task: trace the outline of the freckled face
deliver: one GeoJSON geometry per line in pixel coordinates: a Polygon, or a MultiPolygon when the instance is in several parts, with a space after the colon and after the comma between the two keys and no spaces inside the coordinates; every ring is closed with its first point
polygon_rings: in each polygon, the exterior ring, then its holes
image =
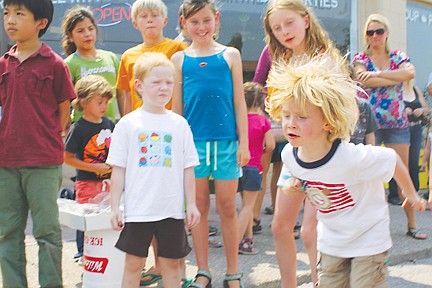
{"type": "Polygon", "coordinates": [[[283,129],[285,136],[293,147],[310,146],[320,142],[316,141],[327,141],[328,132],[329,130],[328,125],[323,116],[321,109],[314,105],[308,102],[306,104],[305,110],[301,109],[301,107],[291,99],[283,105],[282,114],[283,115],[282,122],[283,129]]]}

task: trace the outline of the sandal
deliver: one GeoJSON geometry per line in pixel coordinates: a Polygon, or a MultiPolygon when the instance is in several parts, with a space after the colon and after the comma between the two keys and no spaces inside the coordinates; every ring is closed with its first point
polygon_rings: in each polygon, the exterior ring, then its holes
{"type": "Polygon", "coordinates": [[[181,281],[181,288],[186,288],[190,287],[191,283],[192,285],[193,280],[191,279],[186,278],[182,278],[181,281]]]}
{"type": "Polygon", "coordinates": [[[226,288],[230,288],[228,282],[235,281],[239,281],[240,283],[240,288],[243,288],[243,285],[241,279],[243,275],[243,273],[238,273],[236,274],[226,274],[224,279],[223,282],[223,287],[226,288]]]}
{"type": "Polygon", "coordinates": [[[417,240],[424,240],[428,238],[426,234],[422,233],[420,229],[416,227],[408,227],[408,231],[407,231],[406,235],[411,237],[417,240]],[[421,236],[424,235],[424,237],[421,236]]]}
{"type": "Polygon", "coordinates": [[[253,234],[260,234],[262,231],[262,226],[260,224],[260,220],[253,218],[253,223],[254,223],[252,228],[253,234]]]}
{"type": "Polygon", "coordinates": [[[258,250],[253,247],[253,243],[252,239],[248,238],[244,238],[240,243],[239,245],[238,254],[247,255],[254,255],[258,253],[258,250]]]}
{"type": "Polygon", "coordinates": [[[208,239],[208,247],[213,248],[219,248],[223,247],[223,244],[219,241],[218,241],[212,236],[211,235],[208,239]]]}
{"type": "Polygon", "coordinates": [[[146,273],[143,271],[141,275],[140,286],[147,286],[155,283],[161,280],[162,278],[162,276],[157,274],[150,273],[146,273]],[[151,278],[148,280],[141,280],[145,278],[151,278]]]}
{"type": "Polygon", "coordinates": [[[188,287],[203,288],[212,288],[212,283],[211,285],[212,279],[212,277],[209,271],[203,270],[199,269],[201,270],[198,270],[194,280],[188,287]],[[202,277],[207,278],[208,282],[206,286],[204,286],[201,284],[197,282],[196,282],[199,277],[202,277]]]}

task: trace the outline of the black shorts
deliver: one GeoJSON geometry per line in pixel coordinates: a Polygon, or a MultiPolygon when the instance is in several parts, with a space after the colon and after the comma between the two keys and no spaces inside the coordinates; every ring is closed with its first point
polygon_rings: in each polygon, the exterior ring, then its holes
{"type": "Polygon", "coordinates": [[[281,153],[283,149],[288,142],[287,141],[285,142],[280,142],[276,143],[275,149],[274,149],[272,154],[271,163],[276,163],[281,162],[281,153]]]}
{"type": "Polygon", "coordinates": [[[189,254],[191,250],[188,242],[183,219],[178,219],[169,218],[158,221],[152,222],[127,222],[125,225],[115,246],[117,248],[125,253],[140,257],[148,257],[148,250],[152,240],[153,236],[155,236],[158,248],[158,256],[166,258],[175,259],[183,258],[189,254]]]}

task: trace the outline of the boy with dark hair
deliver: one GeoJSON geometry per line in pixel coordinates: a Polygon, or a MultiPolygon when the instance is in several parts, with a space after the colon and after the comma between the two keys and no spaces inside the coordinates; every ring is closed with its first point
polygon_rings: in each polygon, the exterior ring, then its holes
{"type": "Polygon", "coordinates": [[[39,246],[39,283],[41,287],[62,287],[62,271],[61,266],[62,246],[61,231],[58,217],[57,196],[62,180],[63,144],[61,133],[69,119],[70,100],[76,97],[68,70],[62,59],[52,51],[50,47],[40,41],[39,37],[46,33],[53,16],[53,5],[51,0],[4,0],[4,26],[7,36],[16,43],[0,60],[0,105],[2,109],[2,117],[0,125],[0,265],[2,273],[3,287],[27,287],[24,235],[29,209],[32,216],[34,236],[39,246]]]}

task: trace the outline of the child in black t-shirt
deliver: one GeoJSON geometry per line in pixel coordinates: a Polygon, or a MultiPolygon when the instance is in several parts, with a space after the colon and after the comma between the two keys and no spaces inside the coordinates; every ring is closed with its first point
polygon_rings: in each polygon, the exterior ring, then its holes
{"type": "MultiPolygon", "coordinates": [[[[89,75],[78,81],[75,86],[77,97],[72,103],[73,107],[78,111],[83,111],[83,115],[72,127],[66,138],[64,155],[65,163],[77,169],[77,175],[75,185],[77,203],[87,203],[98,194],[102,192],[109,192],[109,180],[111,172],[111,166],[105,163],[107,157],[111,139],[111,135],[114,128],[114,123],[108,118],[103,116],[108,106],[109,101],[113,96],[112,87],[103,77],[95,75],[89,75]]],[[[78,258],[82,256],[83,248],[83,232],[77,230],[77,244],[78,252],[74,258],[78,258]]]]}

